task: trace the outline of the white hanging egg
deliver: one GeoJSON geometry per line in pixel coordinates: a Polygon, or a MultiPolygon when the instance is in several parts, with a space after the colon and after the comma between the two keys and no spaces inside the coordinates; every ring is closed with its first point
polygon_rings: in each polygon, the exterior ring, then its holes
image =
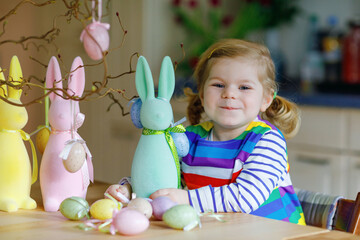
{"type": "Polygon", "coordinates": [[[79,170],[80,170],[84,163],[86,157],[86,153],[84,148],[82,144],[78,142],[77,142],[73,144],[68,156],[66,160],[63,159],[63,163],[66,170],[72,173],[76,172],[79,170]]]}

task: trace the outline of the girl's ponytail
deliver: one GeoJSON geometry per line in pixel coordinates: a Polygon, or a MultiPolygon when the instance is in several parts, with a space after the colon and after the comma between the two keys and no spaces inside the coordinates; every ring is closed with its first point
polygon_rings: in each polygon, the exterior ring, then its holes
{"type": "Polygon", "coordinates": [[[286,139],[292,138],[296,135],[299,130],[300,124],[300,111],[296,104],[280,96],[276,96],[276,97],[268,108],[265,112],[261,114],[262,119],[267,120],[278,128],[283,134],[286,139]]]}
{"type": "Polygon", "coordinates": [[[185,95],[188,97],[188,101],[189,103],[187,109],[187,118],[191,125],[195,125],[200,123],[202,113],[204,112],[204,108],[203,108],[199,94],[193,93],[193,91],[189,88],[185,88],[184,91],[185,95]]]}

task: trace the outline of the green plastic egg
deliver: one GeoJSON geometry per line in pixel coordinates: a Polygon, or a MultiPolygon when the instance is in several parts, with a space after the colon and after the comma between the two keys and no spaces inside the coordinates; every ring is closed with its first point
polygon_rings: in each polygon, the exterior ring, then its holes
{"type": "Polygon", "coordinates": [[[167,210],[162,217],[164,222],[169,226],[175,229],[183,229],[190,224],[198,223],[199,221],[199,217],[195,209],[189,205],[183,204],[179,205],[177,205],[167,210]]]}
{"type": "Polygon", "coordinates": [[[62,201],[61,205],[60,206],[60,211],[64,217],[65,217],[71,220],[79,220],[83,218],[88,215],[89,210],[89,206],[88,202],[84,199],[80,197],[71,197],[62,201]]]}

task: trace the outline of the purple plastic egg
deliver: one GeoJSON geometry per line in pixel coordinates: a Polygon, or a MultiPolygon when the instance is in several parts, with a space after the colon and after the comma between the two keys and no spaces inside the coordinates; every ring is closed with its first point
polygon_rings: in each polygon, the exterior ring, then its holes
{"type": "Polygon", "coordinates": [[[153,216],[158,220],[162,220],[162,217],[165,212],[172,207],[178,204],[169,198],[164,196],[162,196],[154,199],[151,203],[153,210],[153,216]]]}

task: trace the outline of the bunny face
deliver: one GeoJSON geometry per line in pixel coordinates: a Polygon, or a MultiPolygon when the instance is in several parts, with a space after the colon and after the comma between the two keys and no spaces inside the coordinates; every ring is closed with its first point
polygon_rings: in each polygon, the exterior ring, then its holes
{"type": "MultiPolygon", "coordinates": [[[[49,121],[51,125],[54,129],[62,131],[66,131],[71,130],[72,124],[77,124],[73,121],[76,121],[73,116],[77,117],[79,113],[79,102],[74,100],[65,99],[60,96],[63,96],[62,91],[58,90],[49,94],[49,97],[51,101],[51,106],[49,110],[49,121]]],[[[85,83],[85,74],[82,61],[80,57],[74,59],[69,77],[67,94],[72,95],[80,97],[84,91],[85,83]]],[[[46,78],[46,84],[47,88],[51,88],[62,89],[63,87],[62,83],[62,79],[60,70],[59,65],[55,57],[52,57],[49,63],[46,78]]]]}
{"type": "MultiPolygon", "coordinates": [[[[21,129],[27,124],[28,120],[28,115],[25,107],[19,107],[8,103],[4,101],[0,100],[0,129],[17,130],[21,129]]],[[[9,71],[9,81],[13,84],[20,84],[19,82],[23,80],[22,72],[20,64],[18,59],[15,55],[11,61],[9,71]]],[[[23,90],[13,88],[9,86],[8,88],[6,85],[0,85],[0,96],[6,98],[10,101],[14,103],[21,104],[20,98],[23,90]]],[[[5,80],[3,73],[0,68],[0,79],[5,80]]]]}
{"type": "MultiPolygon", "coordinates": [[[[7,103],[2,101],[0,101],[0,129],[16,130],[20,130],[21,129],[27,124],[28,120],[28,115],[26,109],[23,107],[18,107],[7,103]]],[[[21,104],[22,103],[18,100],[10,99],[9,100],[15,103],[21,104]]]]}
{"type": "Polygon", "coordinates": [[[71,130],[71,127],[74,120],[74,113],[76,116],[79,112],[79,106],[78,102],[66,100],[60,98],[52,102],[51,107],[49,110],[49,121],[52,127],[56,129],[57,130],[66,131],[71,130]]]}
{"type": "Polygon", "coordinates": [[[163,130],[169,127],[173,119],[173,114],[172,110],[171,105],[168,100],[154,98],[142,104],[142,107],[140,111],[140,115],[141,123],[142,123],[144,127],[155,130],[163,130]]]}
{"type": "Polygon", "coordinates": [[[158,90],[158,97],[155,98],[154,84],[150,68],[145,58],[141,56],[138,61],[135,78],[137,91],[142,102],[142,106],[140,112],[140,119],[143,126],[150,129],[157,130],[163,130],[169,127],[173,119],[173,113],[170,101],[175,85],[174,69],[171,61],[169,57],[165,57],[162,63],[161,67],[158,90]]]}

